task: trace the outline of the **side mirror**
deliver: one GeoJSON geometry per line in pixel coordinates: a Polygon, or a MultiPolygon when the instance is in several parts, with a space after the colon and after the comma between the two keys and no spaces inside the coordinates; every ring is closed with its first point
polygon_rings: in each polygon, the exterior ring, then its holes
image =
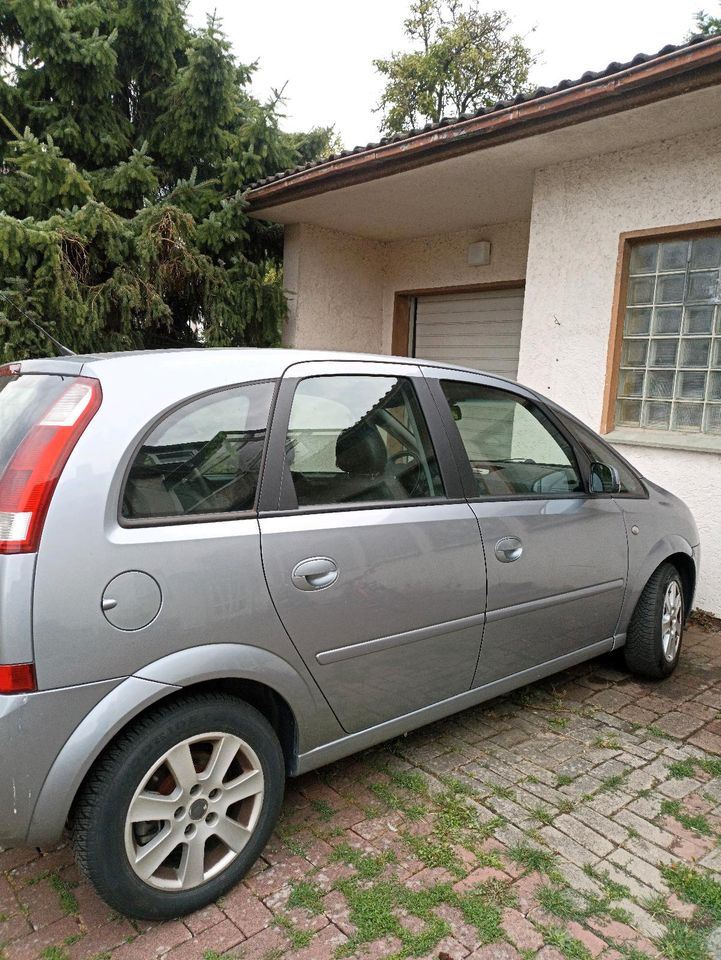
{"type": "Polygon", "coordinates": [[[592,462],[590,468],[590,491],[593,493],[609,493],[614,494],[621,492],[621,484],[619,472],[616,467],[599,462],[592,462]]]}

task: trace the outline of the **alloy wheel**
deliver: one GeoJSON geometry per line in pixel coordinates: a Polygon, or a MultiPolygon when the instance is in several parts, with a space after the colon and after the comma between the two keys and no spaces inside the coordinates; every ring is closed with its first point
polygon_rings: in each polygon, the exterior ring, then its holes
{"type": "Polygon", "coordinates": [[[216,732],[189,737],[171,748],[147,771],[129,804],[125,826],[125,849],[132,870],[144,883],[161,890],[185,890],[196,887],[221,873],[236,859],[252,835],[263,807],[264,777],[259,758],[251,747],[239,737],[226,733],[216,732]]]}
{"type": "Polygon", "coordinates": [[[677,655],[681,639],[682,629],[682,618],[683,604],[680,587],[676,580],[670,580],[665,592],[662,611],[662,644],[664,657],[669,662],[673,662],[677,655]]]}

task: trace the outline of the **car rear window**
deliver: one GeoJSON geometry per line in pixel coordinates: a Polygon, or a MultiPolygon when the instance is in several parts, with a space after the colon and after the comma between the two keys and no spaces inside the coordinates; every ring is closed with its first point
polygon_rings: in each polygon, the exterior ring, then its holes
{"type": "Polygon", "coordinates": [[[10,372],[0,371],[0,476],[4,473],[12,457],[31,429],[39,423],[68,385],[68,378],[53,375],[31,374],[22,375],[10,372]]]}
{"type": "Polygon", "coordinates": [[[245,512],[254,508],[265,437],[275,382],[265,381],[223,390],[191,401],[173,411],[153,429],[136,455],[129,471],[122,500],[121,515],[127,522],[143,522],[245,512]]]}

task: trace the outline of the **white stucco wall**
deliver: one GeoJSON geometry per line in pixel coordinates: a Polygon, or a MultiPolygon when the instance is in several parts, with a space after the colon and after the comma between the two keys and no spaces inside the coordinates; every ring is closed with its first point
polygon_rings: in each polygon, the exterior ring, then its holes
{"type": "Polygon", "coordinates": [[[382,351],[383,253],[384,244],[305,224],[295,224],[286,227],[284,254],[284,280],[288,302],[288,317],[283,339],[284,345],[312,349],[331,349],[378,353],[382,351]]]}
{"type": "Polygon", "coordinates": [[[522,280],[525,276],[528,248],[529,222],[484,225],[472,231],[414,240],[386,242],[363,239],[305,224],[286,226],[284,272],[289,312],[284,338],[285,345],[306,348],[345,349],[387,353],[391,351],[394,299],[396,291],[522,280]],[[472,267],[467,264],[467,245],[478,240],[491,240],[491,262],[488,266],[472,267]]]}
{"type": "MultiPolygon", "coordinates": [[[[624,232],[721,218],[721,128],[677,140],[655,143],[635,150],[567,163],[539,171],[535,180],[519,373],[519,378],[565,406],[597,430],[601,419],[619,235],[624,232]]],[[[701,533],[703,566],[696,605],[721,615],[721,514],[717,493],[721,476],[721,455],[626,445],[618,449],[650,478],[683,497],[693,510],[701,533]]]]}

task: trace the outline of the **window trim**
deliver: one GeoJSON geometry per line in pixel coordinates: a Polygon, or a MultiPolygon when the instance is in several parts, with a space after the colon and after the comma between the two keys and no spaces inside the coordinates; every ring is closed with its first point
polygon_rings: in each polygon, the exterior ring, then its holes
{"type": "Polygon", "coordinates": [[[341,372],[336,365],[326,373],[315,364],[313,371],[303,375],[296,369],[282,379],[276,401],[260,484],[259,516],[299,516],[333,512],[343,512],[374,509],[389,509],[424,506],[428,507],[466,501],[455,458],[452,454],[445,429],[424,377],[416,372],[417,367],[409,365],[405,372],[364,371],[359,364],[350,365],[341,372]],[[438,465],[445,492],[443,496],[400,500],[361,501],[336,504],[297,505],[294,491],[287,491],[288,473],[285,452],[285,443],[295,391],[301,381],[312,378],[339,376],[388,377],[405,378],[410,381],[426,423],[438,465]]]}
{"type": "Polygon", "coordinates": [[[260,497],[260,491],[265,461],[267,456],[270,430],[281,381],[280,377],[246,381],[214,387],[186,397],[158,413],[143,430],[139,439],[132,447],[131,453],[123,470],[117,502],[116,517],[119,526],[126,529],[138,529],[230,521],[257,517],[260,497]],[[249,386],[268,383],[275,385],[271,399],[253,507],[246,511],[216,512],[179,516],[140,518],[128,518],[123,516],[122,511],[123,500],[130,472],[137,456],[148,438],[160,424],[175,412],[190,404],[208,397],[249,386]]]}
{"type": "Polygon", "coordinates": [[[451,368],[424,368],[424,372],[435,402],[439,409],[456,461],[458,470],[463,482],[467,503],[478,503],[535,500],[595,499],[614,495],[592,493],[589,487],[590,459],[581,444],[554,410],[531,392],[502,381],[480,374],[476,376],[451,368]],[[572,449],[580,475],[583,490],[564,493],[528,493],[482,496],[478,495],[467,453],[441,385],[441,380],[455,380],[505,392],[518,399],[534,404],[549,420],[572,449]]]}
{"type": "MultiPolygon", "coordinates": [[[[616,430],[615,415],[622,346],[625,313],[627,304],[630,258],[633,246],[641,241],[661,241],[693,239],[721,231],[721,218],[670,226],[650,228],[620,233],[619,241],[610,328],[602,415],[599,433],[604,436],[616,430]]],[[[694,434],[670,430],[651,430],[640,426],[635,428],[657,438],[655,445],[664,447],[664,438],[682,438],[690,435],[704,437],[709,436],[700,432],[694,434]]],[[[708,445],[711,451],[718,450],[718,443],[708,445]]],[[[668,445],[679,447],[679,442],[668,445]]],[[[696,448],[703,451],[703,445],[696,448]]]]}

